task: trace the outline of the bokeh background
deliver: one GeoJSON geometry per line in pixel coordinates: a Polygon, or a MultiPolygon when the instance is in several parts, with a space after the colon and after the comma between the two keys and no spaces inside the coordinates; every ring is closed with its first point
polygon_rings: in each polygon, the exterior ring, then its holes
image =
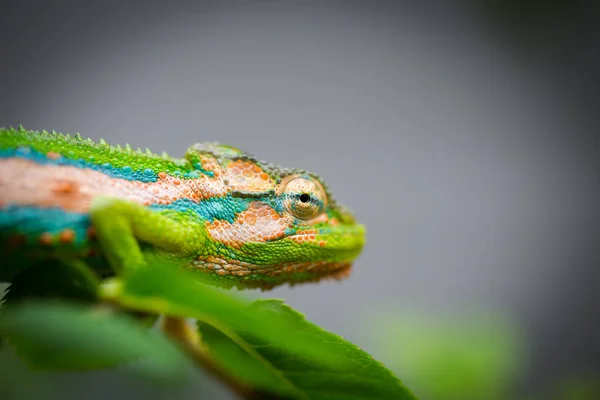
{"type": "MultiPolygon", "coordinates": [[[[600,94],[600,2],[566,1],[283,1],[5,1],[0,1],[0,124],[59,131],[181,155],[192,142],[216,140],[239,147],[265,160],[318,172],[368,228],[368,243],[349,280],[248,293],[252,296],[281,297],[314,322],[353,341],[394,369],[402,380],[424,398],[450,398],[458,386],[465,398],[575,398],[600,380],[600,306],[600,191],[598,117],[600,94]]],[[[6,398],[33,398],[36,386],[45,388],[41,399],[52,393],[61,398],[134,398],[157,399],[234,398],[223,388],[199,373],[189,386],[177,388],[147,387],[116,372],[61,375],[33,375],[5,349],[0,360],[6,398]]]]}

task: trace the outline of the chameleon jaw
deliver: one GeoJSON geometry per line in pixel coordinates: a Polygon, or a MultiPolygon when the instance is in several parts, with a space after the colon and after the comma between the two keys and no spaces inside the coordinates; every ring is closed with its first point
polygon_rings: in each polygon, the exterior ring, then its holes
{"type": "Polygon", "coordinates": [[[239,289],[252,288],[259,288],[263,290],[268,290],[286,283],[292,286],[299,283],[316,282],[327,279],[341,280],[349,276],[352,269],[352,263],[348,262],[317,261],[313,262],[291,263],[275,266],[263,266],[237,260],[227,260],[220,258],[210,256],[197,259],[193,263],[192,269],[205,273],[212,283],[225,287],[235,287],[239,289]]]}

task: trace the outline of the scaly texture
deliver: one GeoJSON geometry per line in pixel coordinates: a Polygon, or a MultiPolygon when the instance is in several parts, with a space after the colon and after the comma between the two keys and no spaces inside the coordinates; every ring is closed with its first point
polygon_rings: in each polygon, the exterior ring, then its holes
{"type": "Polygon", "coordinates": [[[36,260],[57,257],[80,258],[101,269],[117,272],[121,269],[142,266],[157,258],[168,258],[186,268],[204,272],[222,286],[269,288],[279,284],[318,280],[323,277],[342,277],[348,274],[352,261],[359,255],[364,243],[364,229],[345,208],[336,202],[320,177],[303,170],[282,168],[256,159],[235,148],[215,143],[201,143],[191,146],[182,159],[140,150],[94,142],[89,139],[55,133],[0,128],[0,235],[3,251],[10,263],[0,271],[0,280],[6,281],[36,260]]]}

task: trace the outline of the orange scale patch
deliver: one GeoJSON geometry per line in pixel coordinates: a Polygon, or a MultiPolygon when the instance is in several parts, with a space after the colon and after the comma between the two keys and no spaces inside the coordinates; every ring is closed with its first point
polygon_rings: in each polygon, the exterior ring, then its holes
{"type": "Polygon", "coordinates": [[[286,228],[288,228],[290,223],[287,219],[279,216],[276,211],[269,206],[258,202],[253,202],[249,208],[239,214],[233,224],[227,221],[215,221],[206,223],[207,230],[213,239],[230,246],[238,248],[245,243],[250,242],[264,242],[278,239],[284,237],[286,228]]]}
{"type": "Polygon", "coordinates": [[[246,192],[262,192],[273,188],[275,185],[274,181],[255,163],[248,161],[236,160],[228,164],[225,174],[225,178],[229,183],[230,187],[234,190],[246,192]]]}
{"type": "Polygon", "coordinates": [[[309,229],[307,230],[298,231],[296,234],[297,235],[314,235],[318,232],[314,229],[309,229]]]}
{"type": "Polygon", "coordinates": [[[221,175],[221,169],[219,165],[216,160],[212,157],[200,156],[200,160],[202,165],[202,168],[207,171],[210,171],[214,173],[215,177],[217,177],[221,175]]]}
{"type": "Polygon", "coordinates": [[[244,215],[242,219],[240,219],[240,222],[245,222],[249,224],[250,225],[255,225],[257,220],[257,215],[251,212],[245,215],[244,215]]]}
{"type": "Polygon", "coordinates": [[[309,229],[307,230],[299,231],[294,235],[290,236],[290,239],[298,243],[313,241],[315,240],[317,231],[314,229],[309,229]]]}

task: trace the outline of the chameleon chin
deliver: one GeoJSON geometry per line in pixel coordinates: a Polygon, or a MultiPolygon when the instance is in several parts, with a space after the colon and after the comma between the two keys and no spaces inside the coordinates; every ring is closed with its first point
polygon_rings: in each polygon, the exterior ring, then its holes
{"type": "Polygon", "coordinates": [[[283,168],[257,159],[235,148],[215,143],[199,143],[190,147],[183,158],[175,158],[125,146],[110,146],[102,140],[98,143],[81,137],[0,127],[0,241],[11,266],[0,270],[0,281],[8,282],[19,272],[36,261],[61,256],[81,259],[103,274],[117,274],[125,269],[143,267],[158,259],[167,259],[173,264],[205,274],[215,285],[240,288],[255,287],[266,289],[285,283],[293,284],[327,278],[343,278],[350,273],[352,263],[360,253],[365,241],[365,230],[344,206],[335,201],[321,178],[304,170],[283,168]]]}

